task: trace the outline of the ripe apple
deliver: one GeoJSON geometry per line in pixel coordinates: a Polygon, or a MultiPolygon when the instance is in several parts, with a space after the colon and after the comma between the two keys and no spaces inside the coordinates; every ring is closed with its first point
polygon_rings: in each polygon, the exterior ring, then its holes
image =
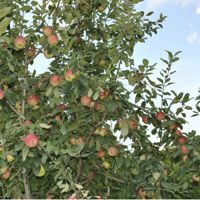
{"type": "Polygon", "coordinates": [[[181,148],[181,153],[184,154],[188,154],[188,151],[186,147],[182,145],[181,148]]]}
{"type": "Polygon", "coordinates": [[[64,104],[58,104],[57,107],[58,109],[63,111],[67,109],[67,106],[64,104]]]}
{"type": "Polygon", "coordinates": [[[45,58],[49,59],[53,57],[53,53],[48,52],[48,50],[44,50],[43,55],[44,53],[45,58]]]}
{"type": "Polygon", "coordinates": [[[32,133],[30,133],[26,136],[19,139],[22,140],[26,146],[30,148],[34,148],[34,147],[38,146],[39,142],[39,137],[36,135],[32,133]]]}
{"type": "Polygon", "coordinates": [[[157,120],[161,120],[160,121],[165,119],[165,113],[164,113],[160,111],[161,112],[157,112],[155,116],[157,120]]]}
{"type": "Polygon", "coordinates": [[[105,156],[105,151],[102,149],[97,152],[97,157],[102,158],[106,157],[105,156]]]}
{"type": "Polygon", "coordinates": [[[148,116],[142,116],[142,119],[143,123],[146,123],[144,124],[148,123],[148,116]]]}
{"type": "Polygon", "coordinates": [[[107,135],[107,131],[106,128],[102,127],[98,127],[95,131],[94,133],[98,135],[101,135],[102,137],[106,135],[107,135]]]}
{"type": "Polygon", "coordinates": [[[105,169],[109,169],[111,166],[109,162],[108,161],[104,161],[102,164],[102,165],[105,169]]]}
{"type": "Polygon", "coordinates": [[[39,102],[39,97],[36,95],[30,95],[29,97],[28,95],[27,102],[29,106],[36,106],[39,102]]]}
{"type": "Polygon", "coordinates": [[[58,43],[58,39],[57,35],[51,34],[53,35],[49,35],[47,38],[47,42],[48,40],[49,45],[54,46],[56,46],[58,43]]]}
{"type": "Polygon", "coordinates": [[[9,163],[13,161],[14,159],[15,158],[11,155],[7,155],[7,157],[6,158],[9,163]]]}
{"type": "Polygon", "coordinates": [[[108,155],[112,157],[115,157],[118,153],[118,149],[114,146],[110,146],[108,149],[108,155]]]}
{"type": "Polygon", "coordinates": [[[137,122],[134,120],[130,120],[129,119],[128,124],[131,129],[136,129],[137,127],[137,122]]]}
{"type": "Polygon", "coordinates": [[[179,136],[183,134],[182,133],[180,130],[176,130],[175,133],[178,137],[179,136]]]}
{"type": "Polygon", "coordinates": [[[103,100],[108,96],[109,92],[108,90],[103,90],[105,91],[100,92],[99,99],[103,100]]]}
{"type": "Polygon", "coordinates": [[[31,46],[27,51],[28,52],[26,52],[28,57],[31,58],[34,56],[35,56],[36,52],[36,50],[35,46],[31,46]]]}
{"type": "Polygon", "coordinates": [[[4,91],[0,89],[0,100],[2,100],[5,96],[5,92],[4,91]]]}
{"type": "Polygon", "coordinates": [[[83,143],[84,141],[83,137],[81,137],[81,136],[76,139],[74,136],[71,136],[70,140],[70,144],[75,145],[79,145],[83,143]]]}
{"type": "Polygon", "coordinates": [[[76,78],[76,75],[71,71],[73,70],[69,69],[65,72],[64,76],[65,80],[66,80],[70,82],[76,78]]]}
{"type": "Polygon", "coordinates": [[[50,79],[50,84],[53,86],[59,86],[61,82],[61,77],[58,75],[53,75],[50,79]]]}
{"type": "Polygon", "coordinates": [[[5,180],[9,179],[10,177],[10,173],[11,172],[7,171],[5,173],[1,175],[1,178],[5,180]]]}
{"type": "Polygon", "coordinates": [[[62,119],[61,121],[61,116],[57,114],[57,115],[54,116],[54,118],[56,121],[60,121],[61,123],[62,119]]]}
{"type": "Polygon", "coordinates": [[[16,48],[20,50],[21,49],[23,49],[26,45],[26,39],[22,36],[18,35],[20,36],[17,36],[14,40],[14,44],[16,48]]]}
{"type": "Polygon", "coordinates": [[[180,136],[178,139],[179,144],[185,144],[186,142],[186,137],[184,136],[180,136]]]}
{"type": "Polygon", "coordinates": [[[177,129],[177,125],[178,124],[174,123],[170,125],[169,128],[170,130],[174,130],[177,129]]]}
{"type": "Polygon", "coordinates": [[[98,112],[101,108],[101,104],[96,102],[95,107],[95,108],[98,112]]]}
{"type": "Polygon", "coordinates": [[[86,95],[82,97],[81,100],[81,104],[85,106],[90,106],[91,101],[90,97],[89,97],[86,95]]]}
{"type": "Polygon", "coordinates": [[[26,125],[24,126],[29,125],[33,124],[34,123],[30,120],[25,120],[24,122],[23,120],[23,125],[26,125]]]}
{"type": "Polygon", "coordinates": [[[47,26],[43,26],[42,30],[45,36],[47,36],[51,35],[53,31],[52,27],[47,26]]]}

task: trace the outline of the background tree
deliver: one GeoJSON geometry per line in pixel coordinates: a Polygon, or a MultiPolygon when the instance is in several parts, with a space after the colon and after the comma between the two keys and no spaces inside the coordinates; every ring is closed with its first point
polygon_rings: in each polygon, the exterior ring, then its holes
{"type": "Polygon", "coordinates": [[[172,64],[177,61],[179,52],[173,54],[167,50],[168,59],[161,59],[167,66],[160,72],[160,76],[155,81],[151,76],[154,72],[156,65],[151,63],[145,58],[139,67],[134,65],[133,51],[136,43],[144,43],[147,38],[157,32],[165,18],[162,13],[157,21],[150,20],[149,16],[153,14],[136,11],[134,7],[140,0],[123,1],[119,0],[69,0],[35,1],[21,0],[11,1],[1,1],[0,20],[0,60],[1,64],[0,73],[0,127],[1,133],[0,140],[1,144],[0,161],[1,172],[0,193],[0,198],[69,198],[96,198],[100,197],[106,198],[198,198],[200,193],[199,186],[200,176],[199,165],[200,159],[199,138],[194,130],[185,134],[183,127],[186,122],[186,116],[185,111],[193,109],[187,105],[191,98],[189,94],[179,93],[167,89],[171,84],[172,64]],[[44,54],[43,60],[52,58],[48,71],[38,75],[35,71],[31,72],[30,68],[38,56],[44,54]],[[115,136],[116,131],[120,131],[120,138],[124,140],[129,137],[133,142],[131,151],[124,145],[119,142],[115,136]],[[157,135],[159,139],[156,143],[149,138],[153,135],[157,135]]]}

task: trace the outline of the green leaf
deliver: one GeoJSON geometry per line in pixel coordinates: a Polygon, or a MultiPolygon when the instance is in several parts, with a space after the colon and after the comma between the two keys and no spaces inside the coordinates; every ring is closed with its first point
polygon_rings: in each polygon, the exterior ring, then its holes
{"type": "Polygon", "coordinates": [[[5,31],[6,33],[7,27],[10,23],[11,22],[11,18],[6,17],[6,18],[3,19],[0,23],[0,35],[2,35],[5,31]]]}
{"type": "Polygon", "coordinates": [[[121,134],[124,138],[127,134],[128,136],[129,129],[127,121],[126,121],[122,123],[121,134]]]}
{"type": "Polygon", "coordinates": [[[11,7],[5,7],[1,9],[0,10],[0,19],[1,19],[7,15],[11,12],[11,7]]]}
{"type": "Polygon", "coordinates": [[[59,88],[55,88],[54,91],[54,96],[57,98],[59,98],[61,94],[59,90],[59,88]]]}
{"type": "Polygon", "coordinates": [[[29,152],[29,149],[27,148],[23,148],[22,151],[22,160],[25,161],[27,156],[29,152]]]}
{"type": "Polygon", "coordinates": [[[52,87],[49,87],[46,91],[45,95],[48,96],[52,93],[52,87]]]}
{"type": "Polygon", "coordinates": [[[52,126],[44,123],[40,123],[39,126],[42,128],[46,129],[50,129],[52,126]]]}

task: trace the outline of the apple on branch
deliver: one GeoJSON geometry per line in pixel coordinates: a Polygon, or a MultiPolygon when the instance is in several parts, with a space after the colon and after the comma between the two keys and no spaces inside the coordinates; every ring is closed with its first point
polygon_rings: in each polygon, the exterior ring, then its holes
{"type": "Polygon", "coordinates": [[[26,39],[22,36],[21,35],[17,36],[14,40],[14,45],[18,50],[19,48],[19,50],[24,48],[26,45],[26,39]]]}

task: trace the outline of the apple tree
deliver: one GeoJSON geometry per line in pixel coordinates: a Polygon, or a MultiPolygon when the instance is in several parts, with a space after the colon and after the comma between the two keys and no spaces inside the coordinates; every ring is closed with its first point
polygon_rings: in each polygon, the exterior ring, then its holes
{"type": "Polygon", "coordinates": [[[156,69],[156,64],[151,64],[149,60],[143,59],[138,67],[134,63],[134,47],[139,43],[143,43],[160,29],[165,18],[162,14],[154,22],[150,17],[154,12],[147,13],[135,10],[135,5],[142,0],[42,0],[38,1],[32,0],[8,0],[0,2],[0,138],[0,198],[45,198],[49,199],[104,198],[128,199],[139,198],[198,198],[200,194],[199,184],[200,180],[200,138],[193,129],[189,133],[184,131],[188,110],[194,110],[190,105],[191,96],[187,93],[170,90],[171,78],[174,72],[172,67],[173,63],[179,60],[179,52],[173,53],[167,51],[167,58],[162,60],[164,66],[156,80],[153,75],[156,69]],[[38,74],[33,68],[42,68],[48,62],[49,66],[46,72],[38,74]],[[132,142],[129,149],[123,141],[129,138],[132,142]]]}

